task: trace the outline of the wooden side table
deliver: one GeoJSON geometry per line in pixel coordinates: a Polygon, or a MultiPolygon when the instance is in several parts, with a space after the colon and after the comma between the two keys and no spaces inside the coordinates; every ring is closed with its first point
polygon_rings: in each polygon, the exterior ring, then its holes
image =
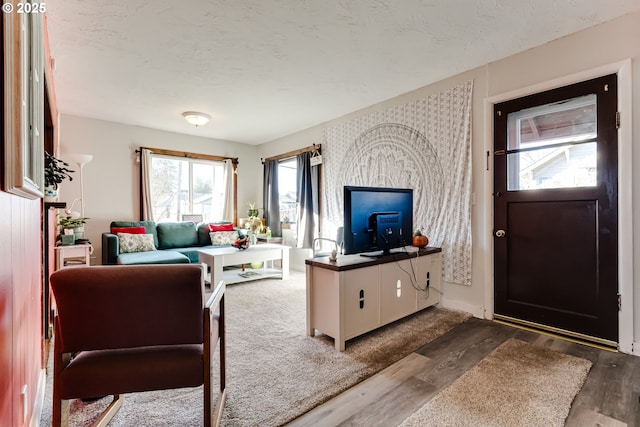
{"type": "Polygon", "coordinates": [[[90,265],[90,256],[93,252],[93,248],[91,244],[77,244],[79,245],[57,246],[55,247],[56,259],[56,270],[68,267],[85,267],[90,265]]]}

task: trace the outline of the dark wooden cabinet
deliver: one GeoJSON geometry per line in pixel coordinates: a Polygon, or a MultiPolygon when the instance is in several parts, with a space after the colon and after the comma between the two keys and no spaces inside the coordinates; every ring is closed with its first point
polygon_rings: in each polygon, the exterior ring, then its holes
{"type": "Polygon", "coordinates": [[[62,202],[57,202],[53,203],[45,202],[44,204],[43,223],[44,227],[43,232],[43,335],[45,339],[51,338],[53,333],[53,312],[52,297],[49,285],[49,276],[55,269],[55,249],[57,228],[56,225],[56,218],[58,213],[58,209],[62,209],[66,208],[66,203],[62,202]]]}

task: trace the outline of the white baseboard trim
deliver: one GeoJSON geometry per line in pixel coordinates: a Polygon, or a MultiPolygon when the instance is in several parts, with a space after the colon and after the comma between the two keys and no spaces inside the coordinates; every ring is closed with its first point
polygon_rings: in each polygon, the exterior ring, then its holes
{"type": "Polygon", "coordinates": [[[631,348],[631,353],[629,353],[636,356],[640,356],[640,342],[636,341],[632,343],[631,348]]]}
{"type": "Polygon", "coordinates": [[[39,427],[44,404],[45,391],[46,385],[46,369],[41,369],[38,382],[38,387],[31,419],[29,425],[31,427],[39,427]]]}
{"type": "Polygon", "coordinates": [[[465,303],[457,300],[454,300],[443,297],[441,301],[441,307],[466,312],[472,315],[477,318],[484,319],[484,311],[483,307],[465,303]]]}

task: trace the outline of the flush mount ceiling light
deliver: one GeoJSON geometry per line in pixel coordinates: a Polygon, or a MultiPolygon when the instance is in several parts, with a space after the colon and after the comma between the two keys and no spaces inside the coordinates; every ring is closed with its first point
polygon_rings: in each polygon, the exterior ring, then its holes
{"type": "Polygon", "coordinates": [[[197,127],[202,126],[206,124],[210,121],[211,117],[210,115],[204,113],[192,111],[182,112],[182,116],[191,124],[197,127]]]}

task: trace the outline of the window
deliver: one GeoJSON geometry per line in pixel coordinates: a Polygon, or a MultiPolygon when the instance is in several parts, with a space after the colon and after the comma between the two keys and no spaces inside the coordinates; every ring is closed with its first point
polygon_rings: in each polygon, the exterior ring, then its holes
{"type": "Polygon", "coordinates": [[[297,162],[295,157],[281,160],[278,164],[278,179],[279,195],[280,219],[282,223],[296,223],[297,219],[297,162]]]}
{"type": "Polygon", "coordinates": [[[156,154],[152,154],[151,171],[151,199],[153,218],[157,221],[180,221],[183,214],[201,214],[205,222],[223,220],[224,193],[223,176],[224,169],[223,162],[156,154]]]}
{"type": "Polygon", "coordinates": [[[507,122],[508,191],[548,188],[562,188],[595,186],[597,179],[597,144],[596,95],[594,94],[526,109],[509,114],[507,122]]]}

